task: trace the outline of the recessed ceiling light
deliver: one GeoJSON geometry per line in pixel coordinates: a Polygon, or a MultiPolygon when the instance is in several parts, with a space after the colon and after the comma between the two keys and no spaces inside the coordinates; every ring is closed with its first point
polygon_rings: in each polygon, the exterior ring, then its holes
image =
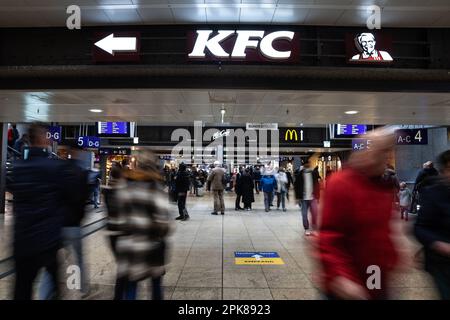
{"type": "Polygon", "coordinates": [[[100,113],[104,111],[100,109],[99,109],[89,109],[89,111],[95,113],[100,113]]]}
{"type": "Polygon", "coordinates": [[[305,124],[301,123],[300,122],[300,126],[303,126],[305,124]]]}
{"type": "Polygon", "coordinates": [[[348,110],[350,111],[345,111],[345,114],[351,115],[359,113],[359,111],[353,110],[348,110]]]}
{"type": "Polygon", "coordinates": [[[309,152],[313,152],[313,150],[311,149],[309,149],[309,152]]]}

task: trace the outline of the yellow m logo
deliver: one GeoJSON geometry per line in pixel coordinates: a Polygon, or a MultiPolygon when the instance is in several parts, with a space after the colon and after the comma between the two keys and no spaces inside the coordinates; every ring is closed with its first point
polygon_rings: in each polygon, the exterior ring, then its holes
{"type": "Polygon", "coordinates": [[[286,131],[285,136],[285,141],[291,140],[292,141],[295,135],[295,141],[298,141],[298,136],[297,131],[293,129],[290,129],[286,131]],[[289,134],[289,138],[288,140],[288,136],[289,134]]]}

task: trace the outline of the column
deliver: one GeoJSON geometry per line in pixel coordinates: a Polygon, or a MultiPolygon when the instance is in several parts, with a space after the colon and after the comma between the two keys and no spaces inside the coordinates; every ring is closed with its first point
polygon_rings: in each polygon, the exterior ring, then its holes
{"type": "Polygon", "coordinates": [[[7,139],[8,123],[1,123],[0,138],[1,143],[0,146],[0,163],[1,168],[0,177],[0,214],[5,214],[5,204],[6,182],[6,172],[7,150],[7,146],[8,148],[7,139]]]}

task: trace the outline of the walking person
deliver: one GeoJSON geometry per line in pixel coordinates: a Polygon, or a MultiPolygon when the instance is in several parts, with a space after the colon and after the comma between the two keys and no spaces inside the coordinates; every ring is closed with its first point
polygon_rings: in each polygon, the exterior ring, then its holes
{"type": "Polygon", "coordinates": [[[286,197],[288,180],[285,171],[284,173],[284,168],[280,168],[275,176],[277,186],[276,190],[277,200],[277,210],[279,210],[281,205],[284,212],[286,211],[286,197]]]}
{"type": "Polygon", "coordinates": [[[364,137],[371,140],[371,148],[353,152],[344,169],[336,173],[328,180],[324,194],[319,234],[317,245],[317,254],[321,268],[320,279],[322,292],[329,300],[348,299],[370,299],[379,300],[389,298],[388,285],[391,274],[398,262],[398,254],[391,237],[391,227],[394,189],[386,185],[382,178],[385,168],[385,164],[395,145],[395,135],[381,129],[368,134],[364,137]],[[380,285],[368,286],[370,274],[367,269],[374,266],[378,269],[377,281],[380,285]]]}
{"type": "Polygon", "coordinates": [[[273,175],[274,174],[264,174],[261,179],[260,190],[264,192],[264,200],[265,212],[269,212],[270,210],[270,204],[272,203],[273,199],[274,190],[276,190],[277,184],[276,185],[276,180],[273,175]]]}
{"type": "Polygon", "coordinates": [[[259,194],[260,187],[261,175],[261,171],[259,166],[255,166],[253,172],[253,178],[255,186],[256,193],[259,194]]]}
{"type": "Polygon", "coordinates": [[[400,189],[398,193],[399,203],[400,209],[401,219],[406,219],[404,220],[408,221],[408,212],[410,208],[412,199],[412,194],[411,190],[407,187],[406,182],[401,182],[400,185],[400,189]]]}
{"type": "Polygon", "coordinates": [[[239,167],[239,171],[235,176],[235,180],[234,187],[236,195],[235,204],[235,211],[242,210],[244,209],[240,206],[240,203],[242,199],[242,183],[241,179],[243,174],[243,168],[241,167],[239,167]]]}
{"type": "MultiPolygon", "coordinates": [[[[119,238],[127,234],[123,229],[121,220],[120,209],[121,205],[117,195],[120,190],[126,188],[126,183],[123,177],[123,169],[121,164],[113,163],[110,173],[109,185],[105,186],[102,186],[102,190],[107,210],[107,219],[106,232],[115,261],[118,265],[118,260],[117,243],[119,238]]],[[[121,278],[117,272],[114,290],[114,300],[122,300],[125,291],[126,279],[121,278]]]]}
{"type": "Polygon", "coordinates": [[[308,160],[304,165],[302,170],[296,175],[294,186],[296,198],[298,200],[301,211],[303,225],[305,232],[305,236],[313,235],[312,230],[317,228],[318,201],[320,197],[320,187],[319,183],[320,177],[317,170],[311,170],[311,166],[308,160]],[[311,222],[309,221],[308,214],[309,210],[311,213],[311,222]]]}
{"type": "Polygon", "coordinates": [[[285,173],[286,173],[287,181],[288,181],[286,187],[286,197],[289,202],[289,194],[291,186],[292,185],[294,185],[294,182],[292,173],[291,169],[287,169],[285,173]]]}
{"type": "Polygon", "coordinates": [[[117,195],[120,206],[120,221],[119,228],[125,235],[118,238],[117,242],[118,272],[118,277],[124,280],[123,292],[118,296],[125,300],[135,300],[137,296],[137,290],[138,282],[151,278],[152,288],[152,300],[163,300],[162,281],[165,270],[167,250],[167,243],[166,239],[170,232],[169,213],[166,203],[163,188],[163,179],[156,163],[156,156],[148,151],[143,151],[137,157],[137,164],[136,169],[123,172],[127,187],[119,189],[117,195]]]}
{"type": "Polygon", "coordinates": [[[62,160],[50,159],[50,154],[48,150],[49,142],[46,138],[46,127],[39,124],[33,124],[27,129],[31,145],[27,160],[17,160],[14,165],[13,172],[13,183],[11,187],[14,198],[13,214],[14,220],[13,253],[15,264],[14,300],[31,300],[33,283],[40,269],[44,268],[51,276],[55,290],[53,298],[59,298],[59,290],[58,285],[59,281],[58,272],[59,264],[57,253],[61,244],[61,233],[64,221],[67,214],[68,206],[73,195],[71,174],[67,167],[68,163],[62,160]]]}
{"type": "Polygon", "coordinates": [[[186,206],[187,193],[189,189],[190,179],[189,174],[186,169],[186,165],[182,162],[179,166],[179,169],[175,179],[175,191],[177,195],[177,200],[179,215],[175,220],[182,220],[184,221],[189,219],[189,215],[187,211],[186,206]]]}
{"type": "Polygon", "coordinates": [[[219,211],[223,216],[225,212],[224,198],[223,197],[224,193],[225,173],[225,169],[221,168],[219,160],[214,162],[214,167],[211,171],[207,179],[207,189],[208,191],[212,190],[214,194],[214,211],[210,214],[214,215],[218,215],[219,211]]]}
{"type": "Polygon", "coordinates": [[[433,279],[439,292],[441,299],[450,300],[450,149],[439,155],[437,163],[441,175],[438,177],[433,177],[429,183],[428,187],[423,188],[421,192],[421,205],[415,225],[415,234],[419,242],[424,246],[425,260],[425,270],[429,272],[433,279]]]}
{"type": "MultiPolygon", "coordinates": [[[[71,188],[72,192],[71,196],[67,205],[68,209],[65,216],[62,232],[62,241],[63,247],[73,251],[75,255],[81,278],[80,285],[80,291],[85,298],[89,293],[88,271],[84,262],[84,258],[82,240],[82,232],[81,223],[85,215],[85,206],[89,195],[88,180],[88,170],[82,167],[80,151],[81,148],[75,143],[70,149],[71,158],[67,160],[69,173],[72,178],[71,188]]],[[[39,294],[41,300],[49,300],[55,289],[49,272],[44,272],[42,277],[39,294]]]]}
{"type": "Polygon", "coordinates": [[[241,188],[242,196],[242,200],[244,204],[244,210],[250,211],[252,208],[252,203],[255,201],[254,196],[254,182],[250,173],[250,171],[247,167],[244,172],[240,179],[241,188]]]}

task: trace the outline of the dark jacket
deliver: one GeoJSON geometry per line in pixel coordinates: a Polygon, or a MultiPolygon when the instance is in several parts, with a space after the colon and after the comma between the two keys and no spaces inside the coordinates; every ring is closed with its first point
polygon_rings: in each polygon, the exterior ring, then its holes
{"type": "Polygon", "coordinates": [[[251,203],[255,201],[254,196],[254,182],[250,174],[244,173],[240,178],[240,188],[242,196],[242,202],[245,204],[251,203]]]}
{"type": "Polygon", "coordinates": [[[423,168],[419,173],[415,181],[414,191],[418,191],[420,192],[421,187],[426,185],[428,181],[428,178],[438,176],[438,171],[434,168],[423,168]]]}
{"type": "Polygon", "coordinates": [[[67,227],[79,227],[83,218],[85,214],[85,205],[87,200],[89,196],[88,177],[88,171],[83,169],[80,165],[77,160],[68,160],[67,163],[72,182],[71,186],[72,193],[68,203],[68,209],[67,213],[65,217],[64,226],[67,227]]]}
{"type": "MultiPolygon", "coordinates": [[[[295,194],[297,199],[303,199],[304,189],[304,178],[303,176],[304,170],[302,170],[298,172],[298,173],[295,177],[294,186],[295,194]]],[[[319,199],[320,197],[320,187],[319,182],[320,176],[317,170],[312,170],[311,175],[312,173],[313,185],[313,193],[314,199],[319,199]]]]}
{"type": "Polygon", "coordinates": [[[13,249],[15,257],[27,257],[34,256],[60,245],[61,231],[70,200],[73,195],[72,184],[67,166],[68,162],[49,158],[46,150],[39,148],[30,148],[28,160],[17,160],[14,165],[12,176],[12,184],[11,188],[14,198],[13,214],[14,218],[14,238],[13,249]]]}
{"type": "Polygon", "coordinates": [[[255,168],[255,171],[254,169],[252,176],[253,174],[253,180],[256,181],[260,181],[261,179],[261,172],[259,168],[255,168]]]}
{"type": "Polygon", "coordinates": [[[190,177],[189,173],[185,170],[179,170],[176,176],[175,185],[175,192],[178,193],[186,193],[190,188],[190,177]]]}
{"type": "Polygon", "coordinates": [[[235,180],[235,187],[234,185],[235,193],[238,195],[242,195],[242,180],[241,182],[242,176],[242,172],[238,172],[236,175],[235,180]]]}
{"type": "Polygon", "coordinates": [[[260,191],[271,193],[273,193],[277,187],[276,180],[273,175],[265,175],[263,176],[262,177],[260,187],[260,191]]]}
{"type": "Polygon", "coordinates": [[[421,195],[421,207],[418,214],[414,230],[416,236],[420,243],[424,246],[425,254],[425,266],[427,269],[430,263],[446,264],[450,269],[450,258],[441,256],[430,248],[433,242],[440,241],[450,243],[450,183],[435,177],[428,187],[423,188],[421,195]]]}

